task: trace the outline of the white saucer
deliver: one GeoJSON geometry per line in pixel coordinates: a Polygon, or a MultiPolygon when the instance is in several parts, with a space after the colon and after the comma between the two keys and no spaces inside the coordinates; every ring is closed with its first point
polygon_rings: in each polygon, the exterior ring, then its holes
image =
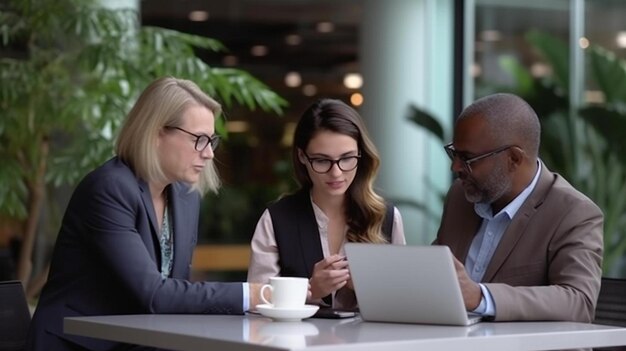
{"type": "Polygon", "coordinates": [[[311,317],[320,307],[316,305],[305,305],[301,308],[275,308],[271,305],[267,304],[261,304],[256,306],[257,310],[262,315],[271,318],[276,321],[300,321],[301,319],[311,317]]]}

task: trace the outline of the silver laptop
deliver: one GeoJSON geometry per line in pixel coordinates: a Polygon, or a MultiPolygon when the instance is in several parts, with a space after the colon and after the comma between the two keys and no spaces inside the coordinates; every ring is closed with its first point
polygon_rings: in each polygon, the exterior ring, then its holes
{"type": "Polygon", "coordinates": [[[409,246],[382,244],[347,243],[345,248],[361,316],[366,321],[452,325],[471,325],[481,320],[481,316],[466,312],[451,253],[447,246],[409,246]]]}

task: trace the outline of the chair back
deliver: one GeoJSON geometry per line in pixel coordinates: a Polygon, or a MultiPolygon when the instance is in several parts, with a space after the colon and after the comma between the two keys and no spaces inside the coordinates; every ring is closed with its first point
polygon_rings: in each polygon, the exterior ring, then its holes
{"type": "Polygon", "coordinates": [[[24,292],[24,290],[20,281],[0,281],[0,351],[12,351],[23,350],[31,318],[24,292]]]}
{"type": "Polygon", "coordinates": [[[603,277],[601,283],[601,287],[596,307],[594,323],[608,325],[626,327],[626,279],[607,278],[603,277]]]}

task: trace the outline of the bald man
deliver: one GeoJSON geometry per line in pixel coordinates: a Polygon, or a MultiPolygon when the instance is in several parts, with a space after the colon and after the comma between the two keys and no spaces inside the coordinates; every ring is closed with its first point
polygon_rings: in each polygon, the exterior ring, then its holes
{"type": "Polygon", "coordinates": [[[592,322],[601,281],[603,246],[603,213],[593,202],[574,188],[561,176],[550,171],[538,158],[540,139],[540,124],[535,112],[523,99],[511,94],[494,94],[478,100],[466,108],[457,119],[452,143],[444,147],[452,162],[451,169],[458,177],[447,194],[441,224],[434,244],[448,245],[457,259],[456,266],[466,308],[499,321],[524,320],[560,320],[586,322],[592,322]]]}

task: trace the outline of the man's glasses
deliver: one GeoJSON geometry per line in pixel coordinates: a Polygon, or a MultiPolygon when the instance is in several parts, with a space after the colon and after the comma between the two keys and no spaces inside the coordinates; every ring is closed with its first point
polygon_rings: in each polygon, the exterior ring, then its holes
{"type": "Polygon", "coordinates": [[[323,158],[313,158],[309,157],[305,151],[304,154],[310,164],[312,169],[317,173],[323,174],[329,172],[336,163],[341,171],[346,172],[354,170],[358,166],[358,162],[360,158],[360,155],[356,156],[350,156],[344,157],[334,160],[323,158]]]}
{"type": "Polygon", "coordinates": [[[219,136],[215,135],[211,137],[205,134],[197,135],[179,127],[171,126],[164,126],[164,128],[171,129],[175,129],[183,132],[192,136],[196,138],[195,143],[195,150],[200,152],[206,149],[206,148],[210,143],[212,151],[215,151],[219,144],[219,136]]]}
{"type": "Polygon", "coordinates": [[[491,151],[472,157],[467,157],[461,153],[457,152],[452,143],[450,143],[446,145],[445,144],[444,149],[449,158],[454,162],[455,158],[457,158],[462,162],[464,167],[468,174],[472,172],[471,164],[480,160],[493,156],[506,150],[512,147],[517,147],[514,145],[506,145],[491,151]]]}

